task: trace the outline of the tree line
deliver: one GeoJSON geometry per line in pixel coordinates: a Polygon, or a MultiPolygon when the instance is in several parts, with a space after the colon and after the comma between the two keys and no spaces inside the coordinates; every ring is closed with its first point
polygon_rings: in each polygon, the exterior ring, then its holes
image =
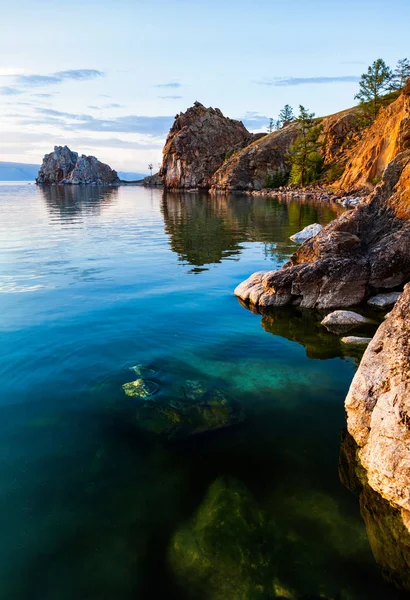
{"type": "MultiPolygon", "coordinates": [[[[299,135],[295,141],[290,147],[286,157],[291,167],[289,183],[303,186],[317,180],[322,170],[323,160],[319,152],[322,144],[319,140],[322,129],[321,121],[315,117],[315,113],[311,113],[303,106],[299,105],[299,114],[295,117],[292,107],[286,104],[279,114],[277,120],[271,118],[267,127],[268,133],[284,128],[293,122],[298,123],[299,127],[299,135]]],[[[387,105],[396,99],[410,77],[410,61],[406,58],[399,60],[393,71],[380,57],[369,66],[366,73],[362,74],[359,84],[359,90],[355,96],[358,101],[357,119],[359,127],[367,127],[375,120],[381,108],[387,105]]],[[[268,187],[278,187],[277,183],[284,185],[284,177],[277,174],[269,176],[268,187]]]]}

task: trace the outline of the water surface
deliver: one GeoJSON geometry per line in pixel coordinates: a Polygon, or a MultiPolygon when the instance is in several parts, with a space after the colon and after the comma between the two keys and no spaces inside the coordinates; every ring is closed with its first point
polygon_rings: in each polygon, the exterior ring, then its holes
{"type": "MultiPolygon", "coordinates": [[[[231,291],[253,271],[280,267],[296,248],[288,237],[312,222],[328,223],[340,211],[340,207],[234,195],[169,194],[140,188],[52,187],[0,185],[0,341],[1,347],[0,462],[0,598],[18,600],[129,600],[137,598],[197,599],[316,598],[360,600],[400,598],[394,587],[385,583],[372,555],[357,501],[340,483],[338,473],[340,437],[344,424],[343,401],[356,367],[355,358],[344,356],[338,339],[322,330],[315,315],[285,309],[262,317],[243,308],[231,291]],[[160,405],[173,420],[193,389],[238,407],[241,417],[231,426],[190,436],[185,428],[174,438],[159,428],[155,412],[160,405]],[[141,417],[142,398],[125,395],[122,386],[138,378],[138,372],[158,390],[151,400],[149,419],[141,417]]],[[[217,402],[212,418],[225,420],[217,402]]]]}

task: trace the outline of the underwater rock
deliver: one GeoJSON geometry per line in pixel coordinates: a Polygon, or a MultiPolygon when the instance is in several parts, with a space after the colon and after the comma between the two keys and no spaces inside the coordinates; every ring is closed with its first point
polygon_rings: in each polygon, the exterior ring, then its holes
{"type": "Polygon", "coordinates": [[[153,382],[146,380],[142,379],[138,379],[131,382],[125,383],[122,387],[125,393],[129,396],[133,397],[137,397],[143,399],[151,398],[158,390],[158,386],[153,382]]]}
{"type": "Polygon", "coordinates": [[[382,575],[386,580],[395,584],[398,588],[410,591],[410,533],[403,520],[401,512],[370,487],[367,478],[367,473],[360,461],[359,449],[353,437],[346,430],[343,434],[339,462],[339,474],[342,484],[353,493],[359,496],[361,515],[365,523],[368,538],[372,552],[376,561],[382,569],[382,575]]]}
{"type": "Polygon", "coordinates": [[[318,234],[323,228],[320,224],[314,223],[306,227],[297,233],[289,237],[291,240],[297,243],[301,243],[312,238],[318,234]]]}
{"type": "Polygon", "coordinates": [[[244,413],[239,403],[229,400],[218,390],[209,391],[204,393],[200,390],[191,388],[191,392],[187,393],[184,398],[179,401],[151,401],[143,403],[137,407],[137,423],[142,429],[165,436],[168,440],[174,440],[205,432],[228,427],[239,423],[245,419],[244,413]]]}

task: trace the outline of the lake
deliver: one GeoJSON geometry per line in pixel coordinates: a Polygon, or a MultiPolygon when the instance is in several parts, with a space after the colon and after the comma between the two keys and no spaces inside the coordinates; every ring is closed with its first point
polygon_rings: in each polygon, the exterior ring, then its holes
{"type": "Polygon", "coordinates": [[[339,206],[240,195],[174,194],[137,187],[104,188],[83,186],[38,188],[34,185],[0,183],[0,342],[1,346],[0,461],[0,598],[6,600],[124,600],[154,598],[214,600],[272,598],[371,600],[403,597],[385,581],[371,551],[357,500],[339,481],[338,466],[342,432],[345,426],[344,399],[357,366],[357,356],[345,356],[337,338],[319,326],[320,315],[288,308],[261,316],[243,307],[233,295],[234,288],[254,271],[279,268],[298,247],[288,237],[314,221],[325,224],[342,212],[339,206]]]}

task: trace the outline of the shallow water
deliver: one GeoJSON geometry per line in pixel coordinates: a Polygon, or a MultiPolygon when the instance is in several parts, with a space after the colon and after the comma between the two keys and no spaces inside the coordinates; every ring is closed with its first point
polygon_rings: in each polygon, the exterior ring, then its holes
{"type": "Polygon", "coordinates": [[[0,341],[1,347],[0,462],[0,598],[18,600],[129,600],[137,598],[198,599],[313,598],[369,600],[403,597],[382,576],[372,554],[356,498],[341,485],[338,474],[340,438],[344,423],[343,401],[356,367],[355,357],[345,357],[337,339],[318,326],[319,315],[284,310],[262,317],[243,308],[231,291],[253,271],[280,267],[296,247],[288,237],[312,222],[328,223],[341,208],[260,198],[173,194],[133,187],[115,189],[87,187],[37,189],[34,185],[0,185],[0,341]],[[124,385],[142,377],[151,400],[125,393],[124,385]],[[175,430],[175,422],[191,413],[194,404],[195,420],[175,430]],[[158,408],[172,420],[172,431],[158,422],[158,408]],[[198,433],[205,421],[230,426],[198,433]],[[225,407],[236,410],[233,422],[225,407]]]}

